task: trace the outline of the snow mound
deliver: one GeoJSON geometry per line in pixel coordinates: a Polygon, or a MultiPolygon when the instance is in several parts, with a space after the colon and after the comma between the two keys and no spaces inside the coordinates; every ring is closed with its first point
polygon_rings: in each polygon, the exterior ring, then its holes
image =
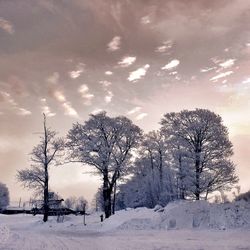
{"type": "Polygon", "coordinates": [[[205,201],[180,201],[171,203],[165,207],[162,217],[161,228],[170,229],[178,229],[207,228],[223,229],[230,228],[250,228],[250,203],[244,202],[239,202],[220,204],[212,204],[205,201]]]}
{"type": "Polygon", "coordinates": [[[119,211],[108,219],[102,223],[102,230],[108,231],[111,230],[138,230],[161,229],[167,230],[176,229],[218,229],[223,230],[231,228],[250,228],[250,203],[242,201],[238,202],[221,204],[212,204],[205,201],[177,201],[168,204],[165,208],[161,209],[158,207],[155,209],[139,208],[119,211]]]}
{"type": "Polygon", "coordinates": [[[125,210],[117,211],[115,215],[112,216],[108,219],[104,221],[102,226],[104,231],[105,230],[112,230],[116,229],[123,230],[133,229],[135,230],[154,229],[159,228],[160,219],[160,215],[152,209],[145,208],[143,207],[144,208],[140,208],[125,210]]]}

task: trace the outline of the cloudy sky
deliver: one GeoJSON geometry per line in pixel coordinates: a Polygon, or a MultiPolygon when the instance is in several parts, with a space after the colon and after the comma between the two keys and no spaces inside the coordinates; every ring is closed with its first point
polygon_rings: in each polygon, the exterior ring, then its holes
{"type": "MultiPolygon", "coordinates": [[[[12,200],[17,200],[21,195],[25,200],[30,195],[15,181],[16,169],[21,169],[29,166],[29,153],[38,140],[38,132],[42,131],[42,112],[47,113],[49,125],[59,131],[60,135],[65,135],[73,122],[87,120],[89,113],[105,110],[111,115],[126,115],[146,131],[157,129],[162,114],[172,111],[179,111],[183,109],[207,108],[221,115],[229,130],[235,153],[234,157],[243,192],[249,189],[250,168],[249,164],[250,146],[250,1],[245,0],[64,0],[0,0],[0,165],[1,173],[0,180],[9,186],[12,200]]],[[[99,183],[98,178],[90,176],[81,165],[51,168],[51,187],[65,197],[71,194],[84,195],[90,200],[99,183]]]]}

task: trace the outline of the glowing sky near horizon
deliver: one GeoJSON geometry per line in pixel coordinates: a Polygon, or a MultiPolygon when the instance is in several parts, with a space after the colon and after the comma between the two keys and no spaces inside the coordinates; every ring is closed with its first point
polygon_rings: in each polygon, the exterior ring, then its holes
{"type": "MultiPolygon", "coordinates": [[[[60,0],[21,0],[2,0],[0,4],[0,162],[1,175],[0,181],[9,185],[12,200],[17,200],[19,196],[27,198],[30,194],[17,183],[15,178],[16,170],[29,166],[29,153],[38,140],[38,133],[42,128],[42,112],[47,113],[49,125],[58,131],[63,137],[71,127],[73,122],[84,122],[90,113],[106,110],[110,115],[126,115],[147,132],[158,128],[163,113],[185,109],[207,108],[221,115],[225,124],[229,130],[235,153],[234,158],[243,192],[250,189],[250,170],[248,159],[250,152],[250,50],[250,2],[246,0],[129,0],[74,0],[70,1],[60,0]]],[[[84,195],[90,200],[100,183],[97,178],[85,173],[84,167],[76,166],[62,166],[51,169],[51,187],[64,197],[71,195],[84,195]]]]}

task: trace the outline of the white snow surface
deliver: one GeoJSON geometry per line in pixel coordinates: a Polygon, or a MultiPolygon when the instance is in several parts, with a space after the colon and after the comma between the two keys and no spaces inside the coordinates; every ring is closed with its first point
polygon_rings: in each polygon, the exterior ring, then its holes
{"type": "Polygon", "coordinates": [[[154,209],[140,208],[122,210],[100,223],[100,213],[95,213],[86,217],[86,226],[83,225],[83,217],[74,215],[66,216],[64,222],[58,224],[55,217],[50,217],[47,223],[42,222],[42,216],[36,216],[20,214],[18,215],[0,215],[0,249],[3,250],[36,250],[44,249],[53,250],[63,249],[74,250],[82,249],[97,250],[129,250],[127,249],[164,250],[178,249],[185,250],[221,250],[225,249],[232,250],[250,250],[250,203],[244,202],[240,202],[224,204],[210,204],[204,201],[194,202],[174,202],[169,204],[164,208],[158,206],[154,209]]]}

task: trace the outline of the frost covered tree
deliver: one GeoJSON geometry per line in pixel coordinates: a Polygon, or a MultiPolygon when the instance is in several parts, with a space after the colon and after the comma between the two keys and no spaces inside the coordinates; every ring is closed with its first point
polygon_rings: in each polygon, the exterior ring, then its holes
{"type": "Polygon", "coordinates": [[[113,118],[106,115],[106,112],[102,112],[95,115],[90,115],[90,119],[83,124],[73,124],[73,128],[69,132],[67,136],[68,141],[67,143],[71,161],[80,162],[94,167],[97,172],[103,178],[103,190],[102,188],[104,204],[105,216],[107,218],[111,215],[112,209],[112,194],[118,179],[127,172],[132,154],[131,155],[132,150],[136,147],[141,136],[141,132],[140,128],[133,124],[130,120],[125,117],[118,116],[113,118]]]}
{"type": "Polygon", "coordinates": [[[31,167],[29,168],[18,171],[17,176],[18,181],[22,183],[26,187],[35,191],[43,194],[43,205],[44,213],[43,220],[45,223],[48,219],[49,207],[48,201],[49,203],[49,168],[53,165],[58,164],[61,158],[64,147],[64,140],[56,136],[56,132],[47,127],[46,122],[46,117],[44,113],[43,130],[43,134],[40,138],[40,141],[38,145],[34,147],[31,153],[31,167]]]}
{"type": "Polygon", "coordinates": [[[5,208],[9,205],[9,191],[6,185],[2,183],[0,183],[0,210],[4,209],[5,208]]]}
{"type": "Polygon", "coordinates": [[[88,206],[88,202],[83,196],[79,196],[81,197],[78,197],[76,205],[76,210],[78,211],[85,212],[87,210],[88,206]]]}
{"type": "Polygon", "coordinates": [[[233,184],[237,183],[238,179],[235,173],[235,166],[230,158],[233,154],[232,144],[229,140],[227,128],[223,125],[221,117],[210,111],[205,109],[195,109],[197,110],[190,111],[184,110],[178,113],[169,113],[165,114],[161,122],[162,127],[161,130],[165,138],[176,144],[177,159],[179,152],[180,159],[185,159],[185,164],[180,165],[185,169],[189,180],[184,183],[185,191],[191,196],[198,200],[203,197],[207,198],[208,194],[217,190],[226,190],[231,188],[233,184]]]}
{"type": "Polygon", "coordinates": [[[133,175],[127,182],[120,186],[117,205],[119,208],[126,207],[132,207],[145,206],[151,208],[158,204],[165,205],[176,198],[176,189],[174,185],[174,172],[171,166],[168,151],[168,145],[164,142],[163,135],[158,131],[152,131],[145,135],[136,153],[137,157],[133,164],[133,175]]]}
{"type": "Polygon", "coordinates": [[[77,198],[73,196],[70,197],[65,199],[64,202],[66,208],[74,210],[76,208],[77,198]]]}

